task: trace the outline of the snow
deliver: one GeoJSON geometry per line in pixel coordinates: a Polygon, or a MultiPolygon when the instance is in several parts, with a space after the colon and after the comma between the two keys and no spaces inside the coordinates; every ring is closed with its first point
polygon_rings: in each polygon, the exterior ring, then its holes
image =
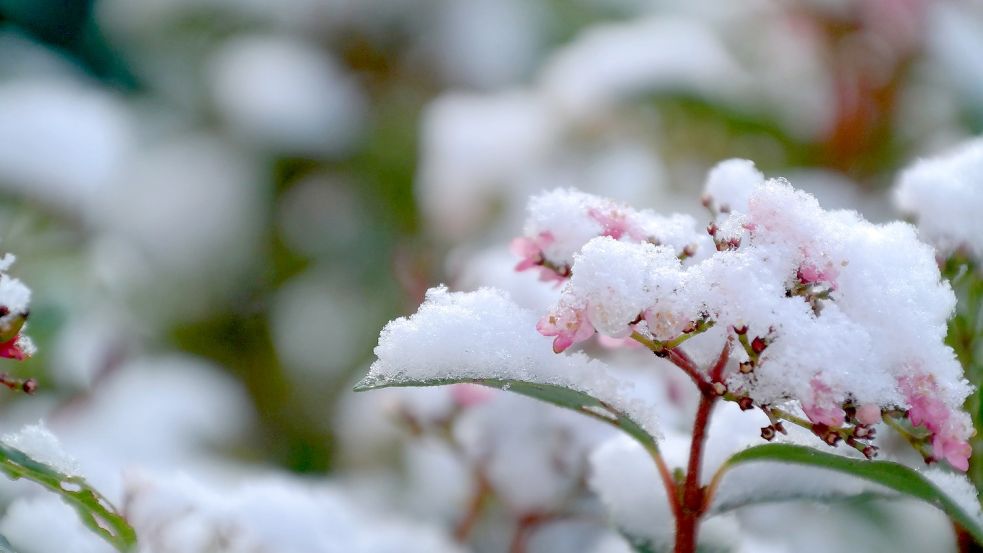
{"type": "Polygon", "coordinates": [[[6,446],[14,448],[23,452],[33,459],[37,461],[50,466],[66,476],[79,476],[81,472],[78,461],[68,454],[63,448],[60,441],[47,427],[43,421],[37,424],[26,426],[16,433],[5,434],[0,439],[6,446]]]}
{"type": "Polygon", "coordinates": [[[979,215],[983,208],[983,138],[977,138],[963,143],[952,149],[937,156],[917,161],[904,170],[899,176],[895,189],[895,200],[900,210],[916,217],[920,236],[938,249],[941,255],[948,255],[963,247],[977,259],[983,259],[983,219],[979,215]]]}
{"type": "Polygon", "coordinates": [[[536,332],[536,314],[519,307],[504,293],[486,287],[469,293],[449,292],[444,286],[428,290],[424,303],[414,315],[394,320],[383,329],[375,352],[377,359],[360,385],[365,388],[470,379],[499,379],[556,385],[583,392],[606,402],[630,416],[651,434],[658,435],[657,418],[653,408],[633,396],[631,384],[615,377],[604,363],[581,354],[554,355],[547,339],[536,332]]]}

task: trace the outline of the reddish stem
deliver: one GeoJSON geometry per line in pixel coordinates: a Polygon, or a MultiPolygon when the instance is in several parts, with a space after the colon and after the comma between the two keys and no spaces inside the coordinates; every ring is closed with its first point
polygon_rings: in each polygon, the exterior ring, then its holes
{"type": "Polygon", "coordinates": [[[679,348],[667,349],[667,359],[686,373],[695,383],[701,392],[705,392],[708,385],[695,364],[684,351],[679,348]]]}
{"type": "Polygon", "coordinates": [[[532,514],[521,517],[519,520],[509,548],[509,553],[525,553],[527,549],[528,540],[534,530],[542,523],[548,521],[551,517],[547,515],[532,514]]]}
{"type": "MultiPolygon", "coordinates": [[[[695,418],[686,476],[682,494],[682,501],[676,519],[676,538],[675,553],[695,553],[699,527],[702,517],[706,510],[705,489],[701,484],[701,473],[702,457],[707,434],[707,428],[712,410],[719,396],[708,386],[701,389],[701,398],[695,418]]],[[[729,358],[732,343],[728,340],[716,362],[709,372],[711,382],[719,381],[729,358]]]]}
{"type": "Polygon", "coordinates": [[[476,473],[477,486],[471,497],[467,510],[464,516],[455,527],[453,534],[454,539],[459,543],[465,543],[468,539],[476,524],[479,518],[483,507],[488,497],[492,490],[482,470],[478,470],[476,473]]]}

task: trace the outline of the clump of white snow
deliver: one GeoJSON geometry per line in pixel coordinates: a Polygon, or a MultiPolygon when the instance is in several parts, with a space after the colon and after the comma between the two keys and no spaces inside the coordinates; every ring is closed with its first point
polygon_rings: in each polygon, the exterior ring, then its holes
{"type": "Polygon", "coordinates": [[[983,258],[983,208],[983,139],[979,138],[964,143],[949,151],[937,156],[918,161],[903,171],[896,182],[895,199],[900,210],[915,217],[921,237],[935,246],[943,256],[963,247],[977,259],[983,258]]]}
{"type": "Polygon", "coordinates": [[[42,421],[35,425],[26,426],[16,433],[10,433],[3,435],[0,439],[4,444],[23,452],[33,459],[37,461],[50,466],[66,476],[77,476],[81,473],[78,461],[64,450],[59,440],[46,426],[42,421]]]}
{"type": "Polygon", "coordinates": [[[420,383],[438,383],[458,379],[482,379],[507,380],[556,385],[580,391],[602,400],[630,416],[652,434],[657,434],[654,406],[645,405],[632,395],[632,385],[614,376],[606,365],[583,354],[554,355],[547,339],[536,332],[536,314],[519,307],[502,292],[485,288],[471,293],[454,293],[440,287],[431,289],[416,314],[390,322],[382,331],[375,353],[377,357],[361,386],[368,387],[420,383]]]}

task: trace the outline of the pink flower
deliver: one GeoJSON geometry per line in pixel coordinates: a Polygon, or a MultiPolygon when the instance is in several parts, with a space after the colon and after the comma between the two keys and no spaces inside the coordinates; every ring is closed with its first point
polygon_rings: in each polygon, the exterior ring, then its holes
{"type": "Polygon", "coordinates": [[[839,271],[834,267],[832,263],[828,262],[821,268],[807,261],[800,266],[797,272],[797,277],[802,284],[817,284],[824,283],[828,285],[831,290],[837,289],[836,278],[838,277],[839,271]]]}
{"type": "Polygon", "coordinates": [[[949,408],[939,399],[937,386],[932,376],[923,374],[915,376],[906,376],[900,379],[899,384],[910,405],[908,415],[910,422],[916,426],[923,426],[931,431],[936,432],[944,427],[949,417],[949,408]]]}
{"type": "Polygon", "coordinates": [[[914,426],[922,426],[932,432],[932,445],[934,454],[937,459],[945,459],[955,468],[964,471],[968,469],[968,460],[971,450],[967,439],[975,433],[966,413],[950,409],[939,397],[939,390],[932,375],[907,376],[900,379],[899,384],[909,403],[908,418],[914,426]]]}
{"type": "Polygon", "coordinates": [[[832,427],[837,427],[843,425],[845,418],[845,412],[840,404],[833,395],[830,387],[814,376],[810,382],[812,389],[812,396],[811,401],[802,401],[802,407],[806,415],[812,422],[832,427]]]}
{"type": "Polygon", "coordinates": [[[542,318],[538,323],[536,329],[542,335],[555,337],[553,344],[554,353],[559,353],[565,350],[575,343],[586,340],[594,335],[595,329],[589,321],[586,312],[586,305],[576,308],[561,303],[556,310],[542,318]]]}
{"type": "Polygon", "coordinates": [[[560,274],[551,268],[544,266],[546,262],[543,250],[555,241],[553,234],[547,231],[539,233],[535,238],[525,237],[517,237],[510,243],[510,251],[521,259],[513,269],[519,272],[535,267],[540,267],[539,280],[545,282],[555,281],[559,283],[564,281],[570,274],[560,274]]]}
{"type": "Polygon", "coordinates": [[[543,248],[553,241],[551,233],[544,232],[539,234],[536,238],[524,237],[518,237],[512,240],[510,247],[511,252],[520,258],[519,262],[515,267],[515,271],[523,271],[542,264],[544,260],[543,253],[543,248]]]}
{"type": "Polygon", "coordinates": [[[879,406],[875,404],[864,404],[856,408],[856,419],[861,424],[870,426],[878,423],[881,419],[881,410],[879,406]]]}
{"type": "Polygon", "coordinates": [[[13,338],[0,344],[0,357],[18,360],[23,360],[31,356],[25,351],[22,337],[18,334],[13,338]]]}
{"type": "Polygon", "coordinates": [[[968,442],[955,436],[941,433],[937,433],[933,437],[932,445],[934,454],[937,458],[943,458],[947,461],[955,468],[961,471],[967,471],[969,467],[969,459],[972,449],[968,442]]]}
{"type": "Polygon", "coordinates": [[[626,213],[613,207],[609,210],[605,211],[595,207],[588,209],[588,215],[603,227],[602,236],[608,236],[618,240],[627,234],[634,240],[644,240],[645,238],[642,232],[632,224],[626,213]]]}

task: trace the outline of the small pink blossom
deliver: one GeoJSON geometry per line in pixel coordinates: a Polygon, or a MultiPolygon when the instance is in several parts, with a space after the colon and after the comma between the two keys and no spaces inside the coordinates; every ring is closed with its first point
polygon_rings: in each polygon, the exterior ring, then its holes
{"type": "Polygon", "coordinates": [[[797,277],[802,284],[827,284],[831,290],[835,290],[837,286],[836,279],[840,273],[830,262],[826,262],[824,266],[820,268],[810,262],[805,262],[799,268],[797,272],[797,277]]]}
{"type": "Polygon", "coordinates": [[[812,396],[811,401],[803,401],[802,407],[806,415],[812,422],[832,427],[836,427],[842,425],[845,419],[845,412],[840,404],[833,395],[830,387],[815,377],[810,382],[812,389],[812,396]]]}
{"type": "Polygon", "coordinates": [[[31,356],[24,346],[24,340],[19,334],[8,341],[0,343],[0,357],[17,360],[24,360],[31,356]]]}
{"type": "Polygon", "coordinates": [[[875,404],[864,404],[856,408],[856,418],[859,423],[868,426],[876,424],[881,421],[881,410],[879,406],[875,404]]]}
{"type": "Polygon", "coordinates": [[[934,432],[943,428],[949,417],[949,410],[938,396],[937,386],[932,376],[924,375],[907,376],[900,379],[900,386],[910,405],[908,414],[910,422],[916,426],[923,426],[934,432]]]}
{"type": "Polygon", "coordinates": [[[908,418],[914,426],[922,426],[932,432],[932,445],[935,458],[946,459],[953,467],[964,471],[968,469],[968,460],[971,450],[968,439],[974,432],[971,424],[967,420],[968,414],[951,411],[939,397],[939,391],[933,375],[906,376],[899,381],[901,388],[909,403],[908,418]]]}
{"type": "Polygon", "coordinates": [[[947,461],[955,468],[961,471],[967,471],[969,467],[969,458],[972,452],[972,448],[967,441],[948,434],[938,433],[933,436],[932,446],[935,456],[939,458],[943,458],[947,461]]]}
{"type": "Polygon", "coordinates": [[[630,234],[631,225],[627,218],[626,214],[616,209],[612,209],[608,211],[603,211],[595,207],[588,209],[588,216],[598,223],[603,227],[603,231],[602,235],[611,237],[617,240],[626,234],[630,234]]]}
{"type": "Polygon", "coordinates": [[[512,253],[519,257],[520,261],[515,267],[515,271],[523,271],[536,266],[541,265],[544,261],[543,249],[551,244],[555,240],[551,232],[541,232],[534,238],[524,236],[513,239],[510,245],[510,249],[512,253]]]}
{"type": "Polygon", "coordinates": [[[536,328],[539,333],[545,336],[555,337],[553,344],[553,349],[556,354],[565,350],[575,343],[586,340],[594,335],[595,329],[589,321],[586,312],[586,305],[576,308],[560,304],[557,309],[544,317],[538,323],[536,328]]]}
{"type": "Polygon", "coordinates": [[[540,233],[534,238],[524,236],[513,239],[510,245],[510,251],[521,259],[513,270],[520,272],[536,267],[540,269],[539,281],[563,283],[570,274],[559,274],[554,269],[544,266],[545,262],[544,249],[556,241],[552,233],[545,231],[540,233]]]}

